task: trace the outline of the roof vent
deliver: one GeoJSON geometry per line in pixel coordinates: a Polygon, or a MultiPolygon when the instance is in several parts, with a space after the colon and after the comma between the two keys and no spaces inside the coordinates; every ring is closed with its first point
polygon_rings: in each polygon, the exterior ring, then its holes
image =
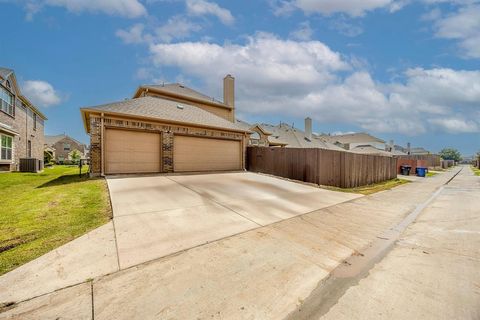
{"type": "Polygon", "coordinates": [[[183,84],[179,84],[180,89],[181,88],[184,88],[184,85],[183,84]]]}
{"type": "Polygon", "coordinates": [[[185,107],[181,105],[177,105],[177,109],[183,110],[184,108],[185,107]]]}

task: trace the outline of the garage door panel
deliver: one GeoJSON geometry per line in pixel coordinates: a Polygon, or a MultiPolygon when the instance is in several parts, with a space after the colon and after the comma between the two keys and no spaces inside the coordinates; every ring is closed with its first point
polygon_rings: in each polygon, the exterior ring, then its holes
{"type": "Polygon", "coordinates": [[[106,137],[105,144],[105,154],[106,168],[105,170],[107,174],[120,173],[141,173],[160,172],[161,168],[161,138],[159,133],[111,129],[107,129],[105,133],[106,137]]]}
{"type": "Polygon", "coordinates": [[[218,171],[239,170],[242,168],[241,145],[240,141],[215,139],[183,136],[174,136],[174,171],[179,172],[208,171],[218,171]]]}

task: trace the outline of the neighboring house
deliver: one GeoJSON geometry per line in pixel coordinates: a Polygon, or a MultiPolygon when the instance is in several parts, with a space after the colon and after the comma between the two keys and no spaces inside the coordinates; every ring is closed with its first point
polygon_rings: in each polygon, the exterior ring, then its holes
{"type": "Polygon", "coordinates": [[[370,146],[376,149],[385,151],[387,147],[385,141],[379,138],[373,136],[367,133],[362,132],[358,133],[355,133],[339,135],[334,135],[322,136],[325,140],[336,145],[341,147],[346,150],[353,150],[357,147],[361,147],[370,146]]]}
{"type": "Polygon", "coordinates": [[[350,150],[350,152],[355,153],[371,155],[390,156],[392,156],[395,155],[388,151],[379,149],[374,147],[370,145],[359,145],[350,150]]]}
{"type": "Polygon", "coordinates": [[[317,148],[342,151],[346,151],[345,150],[322,139],[321,136],[317,135],[312,132],[312,119],[307,117],[305,120],[305,131],[294,127],[285,123],[280,123],[279,125],[261,124],[250,125],[242,121],[237,121],[238,124],[253,132],[250,136],[249,145],[254,146],[277,146],[291,148],[317,148]]]}
{"type": "Polygon", "coordinates": [[[408,154],[415,155],[426,155],[431,154],[431,152],[427,150],[422,147],[413,147],[415,148],[410,148],[410,153],[408,154]]]}
{"type": "Polygon", "coordinates": [[[86,145],[71,137],[65,134],[56,135],[50,136],[49,135],[45,136],[45,151],[49,152],[53,155],[53,159],[57,162],[62,162],[66,160],[72,160],[69,156],[73,150],[78,150],[80,153],[82,158],[87,158],[88,149],[86,145]],[[51,153],[53,149],[53,154],[51,153]]]}
{"type": "Polygon", "coordinates": [[[395,152],[399,154],[396,155],[425,155],[432,154],[431,152],[427,150],[422,147],[416,147],[412,148],[409,143],[408,142],[406,147],[403,147],[398,145],[394,145],[395,151],[395,152]]]}
{"type": "Polygon", "coordinates": [[[91,173],[95,175],[129,173],[186,172],[240,170],[245,168],[245,152],[250,132],[235,123],[234,106],[234,78],[229,75],[224,78],[224,102],[218,101],[180,84],[152,85],[139,87],[132,99],[81,109],[84,126],[91,139],[90,148],[91,173]]]}
{"type": "Polygon", "coordinates": [[[251,133],[249,137],[248,144],[250,146],[261,146],[265,147],[272,146],[279,146],[284,147],[288,144],[280,140],[278,136],[273,136],[272,133],[266,130],[267,125],[263,124],[255,124],[251,125],[244,121],[236,119],[236,123],[247,131],[248,129],[251,133]]]}
{"type": "Polygon", "coordinates": [[[39,168],[43,167],[44,131],[44,121],[48,119],[22,94],[13,70],[0,67],[0,138],[1,142],[0,163],[0,171],[14,171],[19,170],[20,159],[24,158],[37,159],[40,163],[39,168]]]}

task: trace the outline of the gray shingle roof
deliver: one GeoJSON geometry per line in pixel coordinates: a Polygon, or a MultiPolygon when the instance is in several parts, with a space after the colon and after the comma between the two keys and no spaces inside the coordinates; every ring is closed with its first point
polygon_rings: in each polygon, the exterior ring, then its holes
{"type": "Polygon", "coordinates": [[[64,134],[60,134],[58,135],[45,135],[45,144],[50,146],[56,143],[62,139],[66,137],[66,135],[64,134]]]}
{"type": "Polygon", "coordinates": [[[317,148],[333,150],[344,151],[345,150],[337,146],[323,140],[318,136],[312,133],[312,139],[308,140],[305,135],[305,132],[297,128],[291,126],[284,123],[277,125],[265,124],[261,124],[261,126],[264,130],[273,133],[269,137],[269,141],[274,142],[278,141],[282,143],[287,143],[286,147],[295,148],[317,148]]]}
{"type": "Polygon", "coordinates": [[[53,145],[59,141],[63,139],[68,137],[70,139],[74,141],[80,145],[84,145],[85,144],[65,134],[60,134],[58,135],[45,135],[45,144],[50,146],[53,145]]]}
{"type": "Polygon", "coordinates": [[[147,96],[92,107],[82,108],[82,110],[93,110],[126,115],[138,116],[152,118],[169,122],[177,122],[206,127],[210,127],[222,129],[228,129],[234,131],[245,132],[249,131],[225,119],[197,107],[161,98],[147,96]]]}
{"type": "Polygon", "coordinates": [[[384,150],[379,149],[369,145],[365,145],[363,146],[358,146],[350,150],[350,152],[362,154],[375,155],[388,156],[392,156],[392,153],[389,152],[384,150]]]}
{"type": "Polygon", "coordinates": [[[175,94],[193,98],[204,101],[209,102],[213,102],[223,105],[227,107],[223,102],[215,99],[183,85],[179,83],[171,83],[173,84],[153,85],[143,85],[142,88],[148,88],[175,94]]]}
{"type": "Polygon", "coordinates": [[[356,133],[340,135],[335,135],[329,136],[329,140],[333,141],[337,141],[343,144],[352,143],[374,142],[385,143],[385,141],[379,138],[373,136],[367,133],[361,132],[360,133],[356,133]]]}

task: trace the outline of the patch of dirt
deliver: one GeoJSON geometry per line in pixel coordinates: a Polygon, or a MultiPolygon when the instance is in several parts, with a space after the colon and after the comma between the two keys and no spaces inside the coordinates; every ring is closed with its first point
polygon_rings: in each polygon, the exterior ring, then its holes
{"type": "Polygon", "coordinates": [[[4,312],[15,307],[16,303],[14,302],[7,302],[5,303],[0,303],[0,313],[4,312]]]}
{"type": "Polygon", "coordinates": [[[12,249],[23,244],[36,240],[38,238],[32,233],[28,234],[27,234],[10,239],[5,240],[0,242],[0,253],[2,253],[12,249]]]}

